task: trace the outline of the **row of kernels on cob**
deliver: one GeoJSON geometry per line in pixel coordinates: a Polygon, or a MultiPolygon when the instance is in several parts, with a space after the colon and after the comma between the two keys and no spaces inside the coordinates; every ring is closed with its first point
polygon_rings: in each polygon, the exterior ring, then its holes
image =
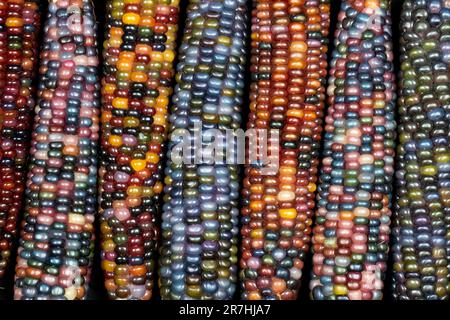
{"type": "Polygon", "coordinates": [[[38,1],[16,0],[18,1],[0,1],[0,278],[4,273],[11,254],[11,247],[16,236],[18,214],[22,208],[26,176],[26,163],[29,147],[29,139],[33,109],[35,105],[33,80],[35,75],[38,37],[40,21],[39,6],[38,1]]]}
{"type": "Polygon", "coordinates": [[[313,299],[381,299],[389,241],[391,183],[394,167],[395,122],[394,118],[395,96],[390,8],[390,1],[375,1],[354,0],[343,1],[339,18],[331,67],[329,89],[330,103],[325,126],[325,141],[318,195],[318,205],[313,238],[313,272],[311,285],[313,299]]]}
{"type": "MultiPolygon", "coordinates": [[[[188,140],[198,130],[218,129],[222,132],[227,129],[239,129],[241,121],[241,111],[244,81],[245,46],[246,34],[246,0],[207,1],[191,0],[187,9],[187,23],[179,56],[180,61],[177,67],[176,85],[171,116],[171,136],[166,173],[166,193],[163,211],[162,233],[163,239],[160,261],[161,295],[163,299],[230,299],[234,296],[237,278],[237,268],[238,200],[239,196],[238,165],[205,161],[196,162],[194,158],[202,145],[191,145],[192,154],[184,155],[190,163],[177,163],[171,157],[171,151],[180,141],[176,136],[178,131],[185,129],[189,135],[188,140]]],[[[231,141],[229,147],[233,147],[231,141]]]]}
{"type": "Polygon", "coordinates": [[[450,255],[450,115],[450,5],[448,1],[434,0],[430,1],[405,1],[403,13],[401,17],[401,73],[399,107],[399,127],[400,143],[398,147],[397,195],[395,225],[393,231],[394,282],[393,287],[394,297],[400,299],[425,299],[429,300],[448,299],[450,295],[450,275],[449,271],[450,255]]]}
{"type": "Polygon", "coordinates": [[[31,160],[26,192],[26,203],[16,269],[15,294],[16,299],[80,299],[85,297],[90,273],[94,232],[93,227],[94,218],[97,210],[97,147],[99,124],[99,94],[100,84],[97,74],[98,59],[96,44],[96,25],[92,2],[88,0],[51,0],[49,4],[41,60],[38,99],[34,129],[32,135],[31,160]]]}
{"type": "Polygon", "coordinates": [[[167,128],[169,98],[172,92],[173,65],[176,33],[178,24],[178,0],[169,1],[165,0],[137,0],[135,1],[110,1],[107,6],[107,29],[104,47],[104,76],[102,90],[102,145],[100,175],[100,205],[102,241],[102,265],[106,280],[105,284],[110,297],[116,299],[150,299],[153,285],[154,258],[159,232],[156,221],[162,187],[162,157],[167,128]]]}
{"type": "Polygon", "coordinates": [[[279,168],[276,173],[265,175],[260,168],[251,165],[247,168],[243,194],[245,198],[243,213],[243,254],[241,275],[244,299],[295,299],[299,289],[305,255],[309,247],[317,174],[317,169],[320,144],[326,73],[326,55],[327,49],[330,5],[328,1],[256,1],[253,13],[252,56],[253,70],[255,79],[252,85],[250,122],[247,127],[268,130],[280,130],[279,168]]]}

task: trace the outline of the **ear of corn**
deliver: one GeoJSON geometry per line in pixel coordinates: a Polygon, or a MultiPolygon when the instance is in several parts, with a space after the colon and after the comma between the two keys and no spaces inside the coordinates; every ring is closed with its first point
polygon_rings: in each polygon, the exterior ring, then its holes
{"type": "MultiPolygon", "coordinates": [[[[296,299],[299,288],[305,256],[309,248],[317,175],[317,169],[321,136],[324,100],[329,20],[330,1],[262,1],[254,1],[252,28],[252,63],[253,83],[251,89],[251,104],[248,129],[278,130],[280,135],[280,145],[278,153],[279,169],[266,175],[260,166],[248,165],[244,182],[244,204],[242,222],[243,249],[241,263],[242,299],[296,299]]],[[[274,151],[276,146],[269,144],[268,149],[274,151]]]]}
{"type": "Polygon", "coordinates": [[[391,184],[393,172],[395,133],[395,122],[394,118],[395,96],[390,8],[390,1],[343,1],[339,16],[328,91],[330,98],[329,108],[325,122],[325,141],[320,180],[316,224],[313,233],[313,271],[311,284],[312,298],[319,300],[329,299],[346,300],[381,300],[389,241],[391,184]]]}
{"type": "Polygon", "coordinates": [[[51,0],[48,7],[48,15],[45,26],[44,42],[42,47],[38,99],[34,129],[32,135],[31,160],[26,192],[26,206],[21,235],[16,270],[15,299],[80,299],[85,298],[90,272],[93,244],[93,223],[96,212],[97,150],[99,123],[99,81],[97,75],[98,58],[96,45],[95,20],[92,2],[88,0],[71,1],[51,0]]]}
{"type": "Polygon", "coordinates": [[[400,143],[398,150],[397,193],[395,225],[393,229],[393,241],[394,273],[393,294],[396,299],[425,299],[429,300],[450,299],[450,275],[449,271],[450,255],[450,137],[450,10],[448,1],[414,1],[406,0],[404,5],[401,21],[401,72],[399,108],[400,121],[399,126],[400,143]]]}
{"type": "Polygon", "coordinates": [[[104,47],[105,64],[102,91],[103,102],[102,109],[102,146],[100,176],[101,193],[100,198],[101,229],[102,235],[102,265],[106,280],[105,284],[110,298],[117,299],[150,299],[153,285],[154,259],[159,232],[156,222],[160,197],[162,190],[162,156],[168,121],[167,108],[172,89],[174,51],[178,20],[178,0],[169,1],[165,0],[149,1],[138,0],[133,2],[121,1],[109,1],[107,7],[106,41],[104,47]]]}
{"type": "Polygon", "coordinates": [[[37,50],[37,40],[40,24],[39,1],[0,1],[0,279],[4,274],[10,257],[12,245],[17,233],[17,221],[19,213],[22,208],[26,174],[26,163],[29,147],[29,131],[31,127],[32,113],[35,105],[34,96],[33,80],[35,75],[37,50]]]}
{"type": "MultiPolygon", "coordinates": [[[[187,20],[177,68],[176,85],[170,122],[171,137],[166,174],[166,193],[163,211],[162,233],[163,239],[160,261],[160,291],[163,299],[229,299],[233,297],[237,281],[238,201],[239,196],[238,165],[206,161],[196,162],[196,154],[201,154],[201,143],[192,147],[189,139],[195,135],[205,136],[208,130],[213,129],[220,130],[222,134],[226,129],[239,129],[241,122],[241,110],[244,82],[245,44],[246,34],[246,0],[209,1],[191,0],[187,10],[187,20]],[[187,159],[183,162],[174,161],[171,151],[179,145],[178,133],[184,129],[190,154],[182,154],[187,159]]],[[[230,141],[229,149],[235,147],[230,141]]]]}

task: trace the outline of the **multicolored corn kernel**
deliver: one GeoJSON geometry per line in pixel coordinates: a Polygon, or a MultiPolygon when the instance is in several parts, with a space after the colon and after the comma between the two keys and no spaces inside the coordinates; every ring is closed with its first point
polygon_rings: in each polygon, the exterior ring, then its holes
{"type": "Polygon", "coordinates": [[[396,125],[394,117],[395,95],[390,8],[390,1],[370,0],[343,1],[339,15],[328,92],[330,97],[328,113],[325,122],[324,149],[319,187],[318,206],[313,233],[313,271],[310,286],[313,298],[319,300],[381,300],[389,243],[392,185],[396,125]]]}
{"type": "Polygon", "coordinates": [[[105,285],[111,299],[150,299],[152,294],[156,247],[159,235],[159,228],[156,223],[161,193],[163,189],[162,166],[163,149],[168,125],[168,105],[172,90],[173,67],[175,44],[178,22],[179,0],[126,0],[122,1],[108,1],[107,8],[106,40],[104,44],[104,76],[102,90],[102,139],[100,177],[100,204],[102,243],[102,266],[106,280],[105,285]]]}
{"type": "Polygon", "coordinates": [[[399,112],[399,134],[397,182],[395,216],[395,225],[393,229],[393,250],[394,270],[393,295],[395,299],[410,300],[424,299],[429,300],[441,300],[450,298],[450,157],[450,1],[414,1],[406,0],[404,4],[401,20],[401,70],[399,112]]]}
{"type": "Polygon", "coordinates": [[[33,81],[36,69],[37,45],[40,22],[39,1],[16,0],[18,1],[0,1],[0,278],[4,275],[11,253],[11,247],[17,235],[17,221],[19,213],[22,208],[26,176],[26,167],[33,110],[35,106],[33,81]]]}
{"type": "Polygon", "coordinates": [[[183,154],[185,161],[180,162],[172,160],[172,152],[178,145],[177,132],[184,129],[191,138],[198,130],[202,136],[209,129],[221,130],[241,128],[241,111],[244,82],[247,4],[245,0],[191,0],[188,5],[187,22],[181,47],[176,78],[177,82],[170,119],[171,138],[166,169],[165,203],[163,209],[162,235],[163,239],[160,260],[160,292],[163,299],[231,299],[234,295],[237,281],[238,207],[239,193],[238,164],[203,161],[195,163],[196,154],[202,151],[198,145],[191,148],[191,154],[183,154]]]}
{"type": "MultiPolygon", "coordinates": [[[[325,94],[330,6],[330,2],[314,0],[300,1],[282,1],[256,0],[254,4],[252,24],[252,73],[251,102],[248,129],[280,130],[279,169],[271,174],[265,175],[259,166],[247,165],[243,191],[244,205],[242,212],[242,248],[241,273],[242,299],[274,299],[291,300],[296,298],[300,284],[305,255],[309,247],[315,196],[325,94]]],[[[269,143],[268,150],[275,150],[269,143]]]]}
{"type": "Polygon", "coordinates": [[[96,25],[93,6],[91,0],[50,0],[48,7],[48,15],[44,31],[44,37],[41,58],[38,101],[32,139],[30,168],[26,189],[26,204],[16,268],[15,299],[83,299],[87,293],[93,249],[93,223],[97,208],[97,144],[99,137],[100,83],[98,77],[98,61],[96,37],[96,25]]]}

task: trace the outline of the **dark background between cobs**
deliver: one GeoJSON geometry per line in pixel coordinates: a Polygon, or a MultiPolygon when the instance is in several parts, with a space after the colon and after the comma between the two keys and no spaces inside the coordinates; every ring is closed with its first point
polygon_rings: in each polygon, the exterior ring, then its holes
{"type": "MultiPolygon", "coordinates": [[[[91,281],[90,288],[88,292],[88,299],[93,300],[103,300],[107,299],[107,295],[103,285],[104,280],[100,264],[99,240],[100,238],[98,225],[97,221],[96,226],[97,231],[93,271],[91,277],[91,281]]],[[[392,9],[393,31],[396,75],[399,69],[399,28],[401,9],[403,0],[392,0],[392,9]]],[[[14,252],[6,275],[0,282],[0,300],[6,299],[9,300],[13,298],[14,276],[14,264],[16,257],[16,252],[14,252]]],[[[93,0],[98,23],[98,44],[99,52],[101,52],[104,36],[106,0],[93,0]]],[[[331,23],[329,39],[329,52],[328,59],[331,60],[331,53],[334,47],[333,40],[336,27],[337,17],[342,0],[331,0],[331,23]]],[[[298,300],[309,299],[309,285],[311,265],[311,253],[309,253],[306,260],[303,272],[302,283],[298,300]]],[[[178,44],[180,43],[184,32],[184,22],[186,18],[186,10],[189,0],[180,0],[180,10],[178,38],[178,44]]],[[[246,83],[243,108],[244,116],[243,126],[245,125],[248,112],[250,77],[249,64],[247,59],[246,83]]],[[[391,282],[391,271],[392,261],[390,256],[388,263],[389,268],[386,276],[385,295],[385,299],[389,299],[391,282]]],[[[155,279],[154,294],[154,299],[160,299],[157,286],[157,282],[155,279]]],[[[47,1],[42,1],[42,17],[46,17],[46,7],[47,1]]],[[[239,285],[234,299],[240,299],[239,285]]],[[[248,3],[249,13],[252,7],[252,0],[247,0],[248,3]]],[[[247,40],[249,50],[251,45],[247,40]]],[[[248,24],[250,28],[250,19],[248,19],[248,24]]],[[[44,23],[44,19],[42,19],[42,24],[44,23]]],[[[101,76],[101,67],[99,71],[101,76]]]]}

